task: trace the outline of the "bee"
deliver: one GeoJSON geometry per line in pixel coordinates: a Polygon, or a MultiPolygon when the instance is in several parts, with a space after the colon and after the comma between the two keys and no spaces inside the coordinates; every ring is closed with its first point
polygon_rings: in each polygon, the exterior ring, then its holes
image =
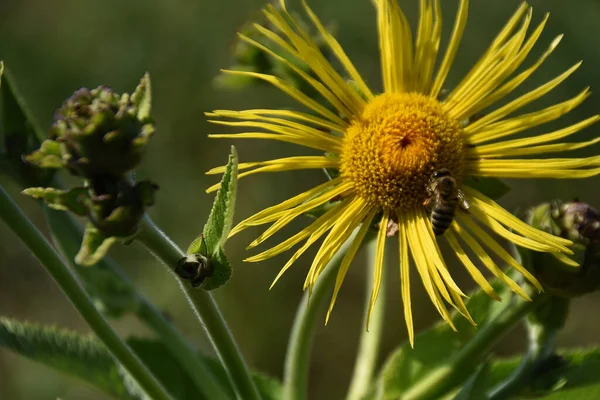
{"type": "Polygon", "coordinates": [[[434,234],[437,236],[443,235],[453,222],[457,209],[459,206],[464,210],[468,210],[470,206],[461,190],[459,188],[456,180],[448,169],[444,168],[433,173],[427,188],[429,196],[423,204],[430,213],[430,218],[434,234]]]}

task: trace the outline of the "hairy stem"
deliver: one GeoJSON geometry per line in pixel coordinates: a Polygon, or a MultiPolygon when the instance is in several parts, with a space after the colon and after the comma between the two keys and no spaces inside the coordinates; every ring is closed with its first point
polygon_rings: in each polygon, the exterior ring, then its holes
{"type": "MultiPolygon", "coordinates": [[[[308,291],[304,295],[298,309],[289,339],[284,369],[284,400],[303,400],[307,399],[309,365],[314,333],[317,322],[317,315],[321,311],[325,299],[336,279],[336,273],[343,258],[354,237],[353,234],[330,261],[316,283],[308,302],[308,291]]],[[[370,241],[375,236],[368,233],[362,244],[370,241]]]]}
{"type": "MultiPolygon", "coordinates": [[[[370,321],[369,330],[363,329],[360,340],[357,357],[355,363],[354,370],[346,400],[360,400],[366,395],[370,387],[377,364],[382,332],[383,328],[386,290],[386,265],[384,260],[382,284],[378,300],[374,307],[370,321]]],[[[368,277],[366,280],[365,305],[364,312],[364,324],[366,325],[373,281],[377,245],[376,241],[371,241],[368,246],[368,259],[369,267],[367,271],[368,277]]]]}
{"type": "MultiPolygon", "coordinates": [[[[161,311],[153,304],[136,288],[117,263],[105,256],[94,268],[102,268],[111,273],[111,278],[119,282],[122,287],[134,296],[136,302],[135,313],[139,319],[155,332],[171,353],[178,361],[189,375],[199,392],[205,395],[205,397],[217,400],[229,400],[230,396],[210,371],[203,361],[197,354],[196,350],[170,322],[166,319],[161,311]]],[[[83,229],[72,216],[67,213],[45,208],[47,220],[53,234],[53,239],[67,260],[73,260],[73,256],[77,253],[79,246],[78,242],[83,235],[83,229]]],[[[73,265],[76,271],[80,267],[73,265]]]]}
{"type": "Polygon", "coordinates": [[[47,270],[77,310],[86,321],[94,332],[115,358],[137,382],[150,398],[157,400],[171,400],[170,396],[158,381],[132,351],[115,332],[104,317],[97,309],[73,273],[46,239],[8,195],[2,186],[0,186],[0,216],[9,227],[29,249],[47,270]]]}
{"type": "Polygon", "coordinates": [[[505,308],[497,317],[482,328],[476,334],[460,351],[441,367],[435,369],[406,391],[403,396],[402,400],[413,400],[438,399],[456,386],[457,382],[463,381],[472,371],[472,366],[477,364],[489,351],[497,341],[517,325],[523,317],[540,305],[538,299],[528,302],[519,298],[513,303],[508,301],[505,308]]]}
{"type": "Polygon", "coordinates": [[[190,287],[189,282],[181,280],[173,271],[178,261],[185,255],[181,249],[153,223],[147,215],[141,224],[137,239],[153,254],[168,267],[173,276],[177,279],[180,287],[199,321],[205,330],[223,365],[238,397],[244,400],[260,400],[259,393],[238,347],[218,307],[211,294],[204,290],[190,287]]]}

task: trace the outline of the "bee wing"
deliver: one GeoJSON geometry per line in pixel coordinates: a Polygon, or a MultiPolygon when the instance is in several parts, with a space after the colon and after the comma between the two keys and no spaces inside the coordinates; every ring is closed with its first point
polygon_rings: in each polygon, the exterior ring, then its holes
{"type": "Polygon", "coordinates": [[[467,211],[470,207],[470,205],[465,196],[463,192],[459,189],[458,190],[458,198],[460,207],[465,211],[467,211]]]}

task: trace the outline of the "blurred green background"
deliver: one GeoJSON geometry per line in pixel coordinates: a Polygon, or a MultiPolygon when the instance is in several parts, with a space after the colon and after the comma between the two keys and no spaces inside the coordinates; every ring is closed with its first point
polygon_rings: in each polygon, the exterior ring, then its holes
{"type": "MultiPolygon", "coordinates": [[[[231,141],[207,140],[206,134],[220,129],[206,123],[202,112],[218,108],[237,109],[289,106],[293,104],[276,90],[263,86],[241,91],[218,91],[212,83],[220,68],[231,66],[231,47],[237,30],[250,18],[259,17],[262,0],[131,0],[127,1],[55,0],[0,1],[0,56],[13,73],[22,92],[42,126],[49,127],[54,109],[77,88],[107,85],[120,92],[133,90],[143,72],[149,71],[153,82],[154,116],[159,130],[138,173],[140,179],[150,178],[161,186],[156,206],[149,212],[173,239],[184,247],[200,231],[213,199],[203,191],[218,178],[203,175],[208,168],[225,163],[231,141]]],[[[287,255],[260,264],[245,264],[240,261],[249,254],[243,248],[259,230],[248,230],[228,243],[228,253],[235,269],[232,280],[215,294],[250,366],[281,378],[286,345],[310,256],[304,256],[270,292],[268,288],[287,255]]],[[[567,3],[561,0],[532,0],[535,22],[539,22],[546,11],[552,12],[550,21],[532,56],[523,65],[530,65],[556,34],[565,33],[565,39],[547,62],[522,89],[521,93],[551,78],[581,59],[586,60],[578,72],[530,110],[568,99],[586,86],[599,87],[600,4],[595,0],[581,0],[567,3]]],[[[6,227],[0,224],[0,315],[66,327],[85,333],[88,328],[46,273],[6,227]]],[[[342,399],[351,371],[359,333],[362,329],[364,267],[358,258],[351,269],[328,327],[318,327],[311,370],[311,399],[342,399]]],[[[310,2],[324,21],[335,21],[340,41],[369,84],[380,89],[375,16],[370,0],[314,1],[310,2]]],[[[0,349],[0,399],[107,399],[104,395],[78,381],[0,349]]],[[[112,252],[146,294],[165,310],[188,337],[201,348],[211,351],[200,326],[196,323],[175,284],[162,267],[136,245],[116,247],[112,252]]],[[[448,81],[451,88],[481,54],[518,4],[519,0],[473,0],[464,40],[448,81]]],[[[253,176],[241,181],[236,220],[306,189],[325,179],[318,171],[253,176]]],[[[600,178],[572,181],[511,182],[514,190],[501,201],[509,209],[524,208],[546,199],[579,197],[599,207],[600,178]]],[[[598,345],[600,295],[590,295],[574,302],[566,327],[559,336],[560,346],[598,345]]],[[[400,301],[396,253],[390,246],[386,324],[382,355],[406,338],[400,301]]],[[[242,162],[308,153],[304,150],[276,143],[243,141],[235,142],[242,162]]],[[[415,328],[423,329],[438,319],[420,286],[414,285],[415,328]]],[[[585,104],[543,131],[580,120],[598,111],[600,102],[594,95],[585,104]]],[[[114,323],[122,335],[148,336],[148,331],[131,316],[114,323]]],[[[32,218],[42,226],[43,220],[35,201],[18,196],[18,188],[1,179],[32,218]]],[[[521,350],[524,340],[520,331],[499,345],[498,352],[508,354],[521,350]]],[[[443,1],[446,38],[452,25],[457,1],[443,1]]],[[[416,22],[417,0],[400,1],[411,22],[416,22]]],[[[473,286],[458,264],[449,265],[465,287],[473,286]]],[[[578,134],[574,141],[587,140],[597,135],[598,125],[578,134]]],[[[598,148],[572,155],[597,153],[598,148]]],[[[299,221],[288,234],[307,221],[299,221]]]]}

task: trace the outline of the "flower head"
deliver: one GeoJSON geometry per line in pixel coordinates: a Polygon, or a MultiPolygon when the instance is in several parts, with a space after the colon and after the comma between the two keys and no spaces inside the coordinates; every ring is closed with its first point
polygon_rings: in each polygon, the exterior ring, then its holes
{"type": "MultiPolygon", "coordinates": [[[[331,257],[358,230],[339,270],[329,313],[353,258],[371,226],[378,226],[376,268],[370,307],[377,300],[386,238],[396,231],[399,242],[401,283],[405,317],[411,343],[414,337],[410,297],[411,260],[435,308],[452,327],[448,304],[472,322],[463,300],[465,296],[453,279],[439,250],[437,239],[444,238],[472,277],[491,297],[499,297],[475,264],[480,263],[522,297],[529,299],[527,293],[501,270],[489,254],[493,253],[541,290],[538,280],[524,268],[490,235],[490,231],[520,246],[540,252],[571,253],[569,240],[528,226],[485,195],[467,185],[466,177],[531,178],[582,178],[600,174],[600,157],[580,158],[518,158],[581,148],[597,142],[555,143],[599,120],[597,115],[557,131],[516,139],[511,136],[558,118],[583,102],[589,95],[588,89],[562,103],[524,114],[517,111],[551,91],[578,68],[579,63],[547,83],[519,97],[495,106],[528,78],[556,48],[562,36],[555,38],[537,61],[517,72],[538,40],[548,18],[530,30],[533,9],[523,2],[475,65],[458,85],[442,96],[446,78],[458,50],[467,19],[468,0],[461,0],[448,47],[441,53],[441,9],[439,0],[420,0],[420,20],[414,41],[406,18],[395,0],[376,0],[376,6],[384,93],[373,93],[341,47],[307,5],[303,6],[344,72],[337,71],[281,3],[280,9],[270,5],[263,12],[277,31],[254,25],[265,41],[261,43],[241,34],[241,38],[287,65],[321,95],[318,100],[308,96],[286,81],[271,75],[240,71],[224,71],[268,81],[309,109],[312,113],[271,109],[255,109],[240,111],[217,110],[208,114],[216,124],[252,129],[244,133],[210,135],[214,137],[279,140],[318,150],[326,155],[303,156],[240,164],[241,177],[256,173],[321,168],[338,171],[332,179],[240,222],[231,235],[251,226],[271,224],[249,247],[258,246],[298,216],[329,203],[328,210],[300,232],[246,261],[262,261],[304,243],[282,269],[276,281],[310,245],[325,237],[306,277],[305,288],[311,289],[331,257]],[[311,75],[296,66],[297,60],[309,66],[311,75]],[[435,181],[441,170],[447,179],[435,181]],[[434,231],[431,224],[448,225],[434,231]]],[[[215,168],[208,173],[221,173],[224,168],[215,168]]]]}

